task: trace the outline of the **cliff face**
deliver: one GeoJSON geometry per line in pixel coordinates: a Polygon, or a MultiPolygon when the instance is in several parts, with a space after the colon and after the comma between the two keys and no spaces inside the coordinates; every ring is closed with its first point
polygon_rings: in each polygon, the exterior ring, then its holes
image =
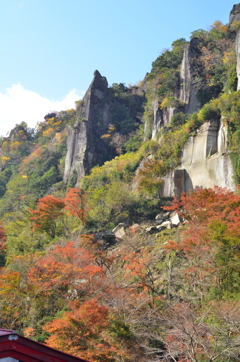
{"type": "Polygon", "coordinates": [[[198,46],[200,42],[199,38],[194,38],[190,40],[190,44],[185,46],[182,63],[180,70],[180,90],[179,99],[186,104],[185,107],[185,113],[190,114],[194,113],[199,111],[200,107],[200,102],[197,97],[198,91],[194,84],[194,79],[193,75],[194,71],[194,60],[196,59],[198,52],[198,46]]]}
{"type": "MultiPolygon", "coordinates": [[[[193,38],[188,45],[184,47],[183,59],[180,68],[180,72],[179,83],[175,90],[175,97],[181,101],[184,105],[184,113],[191,114],[199,111],[201,105],[199,100],[197,96],[198,92],[194,82],[194,63],[199,51],[198,50],[198,46],[201,41],[197,38],[193,38]]],[[[157,95],[157,93],[155,90],[154,98],[152,102],[153,116],[152,135],[152,139],[156,138],[157,134],[161,129],[161,127],[168,126],[170,123],[172,116],[179,111],[177,108],[172,107],[168,107],[161,109],[160,106],[157,95]]]]}
{"type": "MultiPolygon", "coordinates": [[[[182,63],[180,54],[177,64],[170,65],[166,62],[164,57],[160,59],[158,64],[152,74],[146,76],[140,88],[134,86],[131,90],[119,84],[118,89],[109,88],[106,78],[101,76],[97,70],[94,74],[94,78],[77,111],[76,119],[73,127],[69,126],[69,130],[64,178],[66,184],[73,176],[77,178],[76,185],[96,165],[101,165],[106,161],[116,156],[114,142],[106,142],[106,134],[109,141],[112,136],[108,130],[110,126],[115,128],[116,134],[115,139],[127,139],[134,127],[127,131],[121,131],[121,124],[134,122],[139,124],[143,114],[142,104],[146,101],[144,140],[151,139],[157,140],[161,143],[160,131],[164,128],[171,131],[170,125],[172,117],[177,113],[186,114],[192,114],[199,111],[203,104],[214,98],[218,97],[224,86],[222,81],[214,84],[214,56],[211,52],[215,45],[214,38],[204,38],[200,31],[199,37],[193,37],[189,44],[181,43],[183,52],[182,63]],[[169,76],[173,81],[175,88],[168,84],[167,95],[159,89],[164,85],[164,73],[161,69],[168,69],[168,64],[170,71],[169,76]],[[164,106],[163,99],[172,98],[171,105],[164,106]],[[171,78],[171,69],[175,72],[175,77],[171,78]],[[211,93],[212,88],[217,91],[211,93]],[[208,63],[210,58],[213,64],[208,63]],[[145,93],[147,98],[143,98],[145,93]]],[[[200,127],[195,136],[190,137],[184,148],[180,165],[174,172],[166,177],[163,195],[169,196],[197,187],[212,187],[216,185],[235,189],[232,181],[233,175],[233,168],[228,154],[227,143],[227,130],[222,121],[217,122],[211,119],[200,127]]],[[[240,89],[240,31],[236,38],[238,89],[240,89]]],[[[230,14],[230,24],[235,21],[240,21],[240,4],[234,6],[230,14]]],[[[221,49],[231,40],[226,40],[218,49],[219,57],[218,61],[231,48],[221,49]]],[[[218,32],[220,28],[216,28],[218,32]]]]}
{"type": "Polygon", "coordinates": [[[240,4],[235,4],[232,9],[230,13],[229,20],[229,22],[230,24],[234,22],[235,21],[240,21],[240,4]]]}
{"type": "Polygon", "coordinates": [[[166,178],[163,193],[164,196],[169,196],[178,195],[182,192],[186,192],[197,187],[204,188],[212,188],[215,186],[225,187],[234,191],[235,187],[233,180],[233,167],[228,153],[227,142],[227,128],[222,121],[219,122],[214,120],[207,122],[200,127],[196,136],[189,138],[184,148],[180,166],[169,175],[166,178]]]}
{"type": "Polygon", "coordinates": [[[240,88],[240,32],[237,33],[236,42],[236,51],[237,61],[237,65],[236,69],[238,80],[237,86],[237,90],[239,90],[240,88]]]}
{"type": "Polygon", "coordinates": [[[102,77],[98,71],[94,71],[94,78],[81,103],[77,110],[76,119],[73,127],[69,126],[68,130],[67,151],[65,165],[64,182],[68,183],[71,179],[74,184],[79,185],[81,180],[94,166],[103,164],[104,162],[113,158],[117,155],[116,150],[128,137],[127,133],[130,132],[138,126],[139,118],[139,112],[142,108],[144,98],[142,94],[137,94],[134,87],[130,90],[126,88],[123,84],[117,85],[117,89],[108,88],[108,83],[105,77],[102,77]],[[112,134],[109,130],[109,125],[114,130],[112,134]]]}
{"type": "MultiPolygon", "coordinates": [[[[237,65],[236,69],[238,80],[237,90],[239,90],[240,88],[240,31],[238,31],[236,38],[235,44],[236,46],[237,65]]],[[[240,4],[235,4],[233,7],[233,8],[230,13],[229,20],[229,24],[231,24],[236,21],[240,21],[240,4]]]]}
{"type": "Polygon", "coordinates": [[[80,180],[94,165],[103,163],[103,160],[106,155],[106,149],[104,141],[99,137],[105,133],[110,122],[109,107],[104,101],[107,95],[108,84],[106,78],[101,76],[99,72],[95,70],[94,78],[85,95],[80,106],[77,111],[76,119],[73,127],[69,126],[68,132],[67,149],[64,177],[66,183],[73,174],[74,170],[77,177],[77,184],[80,180]]]}
{"type": "Polygon", "coordinates": [[[153,102],[153,112],[154,116],[152,130],[152,139],[156,139],[158,133],[161,129],[162,127],[167,126],[169,125],[172,117],[176,112],[176,109],[172,107],[168,107],[163,109],[160,109],[158,101],[156,97],[153,102]]]}

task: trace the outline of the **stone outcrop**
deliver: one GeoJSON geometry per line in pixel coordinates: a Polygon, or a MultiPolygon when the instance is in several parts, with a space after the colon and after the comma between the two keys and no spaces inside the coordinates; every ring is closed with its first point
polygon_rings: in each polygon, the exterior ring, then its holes
{"type": "MultiPolygon", "coordinates": [[[[198,55],[198,48],[200,40],[198,38],[194,38],[190,40],[190,44],[185,46],[184,50],[183,57],[180,69],[180,74],[179,89],[176,89],[175,97],[181,101],[185,105],[184,109],[184,113],[191,114],[199,111],[201,106],[197,96],[198,95],[198,91],[194,83],[194,61],[198,55]]],[[[160,109],[157,95],[155,95],[152,102],[153,116],[152,135],[152,139],[155,139],[162,127],[169,126],[172,116],[179,111],[177,108],[169,107],[160,109]]],[[[147,139],[147,136],[144,138],[147,139]]]]}
{"type": "Polygon", "coordinates": [[[235,44],[236,46],[236,53],[237,61],[236,70],[238,81],[237,86],[237,90],[239,90],[240,88],[240,32],[237,33],[235,44]]]}
{"type": "Polygon", "coordinates": [[[175,195],[179,196],[181,192],[186,192],[197,187],[204,188],[211,188],[215,186],[226,187],[229,189],[234,190],[235,188],[233,180],[233,169],[227,148],[227,128],[224,123],[224,120],[220,121],[214,120],[207,122],[200,127],[196,136],[190,137],[184,147],[180,167],[166,177],[163,192],[163,196],[171,196],[175,195]]]}
{"type": "Polygon", "coordinates": [[[103,101],[106,96],[108,85],[106,78],[101,76],[97,69],[94,73],[94,78],[85,95],[80,106],[77,111],[76,120],[73,127],[69,126],[68,133],[67,148],[67,152],[65,164],[64,180],[66,183],[73,174],[74,170],[77,175],[77,185],[82,178],[94,165],[103,163],[106,148],[104,142],[100,137],[106,131],[110,121],[109,106],[103,101]]]}
{"type": "MultiPolygon", "coordinates": [[[[237,90],[239,90],[240,88],[240,32],[238,31],[235,42],[236,53],[237,59],[237,63],[236,70],[238,79],[237,90]]],[[[229,20],[229,24],[231,24],[236,21],[240,21],[240,4],[235,4],[232,9],[230,13],[229,20]]]]}
{"type": "MultiPolygon", "coordinates": [[[[106,161],[116,157],[116,143],[111,146],[109,142],[105,142],[102,136],[108,134],[108,127],[111,125],[115,126],[116,116],[117,113],[118,123],[136,120],[142,105],[144,97],[143,94],[136,94],[136,90],[131,91],[122,84],[118,85],[121,96],[115,95],[113,89],[108,88],[108,81],[96,70],[94,73],[94,78],[77,110],[75,122],[73,126],[69,126],[68,131],[67,152],[65,164],[64,181],[66,183],[72,180],[75,185],[79,185],[82,178],[96,165],[101,165],[106,161]],[[121,117],[121,110],[122,112],[122,120],[121,117]]],[[[121,137],[121,128],[120,130],[117,137],[121,137]]]]}
{"type": "MultiPolygon", "coordinates": [[[[235,189],[233,178],[234,173],[232,163],[229,156],[227,145],[227,127],[222,119],[221,121],[211,120],[202,125],[195,136],[191,136],[184,147],[180,166],[165,178],[165,182],[163,191],[163,195],[167,196],[180,195],[181,192],[186,192],[197,187],[204,188],[211,188],[215,186],[226,187],[231,190],[235,189]]],[[[193,76],[194,68],[194,60],[198,55],[199,38],[193,38],[189,45],[185,46],[180,75],[181,79],[181,85],[179,99],[186,103],[185,113],[191,113],[199,111],[200,107],[200,103],[197,97],[197,90],[194,85],[194,80],[193,76]]],[[[238,32],[236,39],[238,90],[240,89],[240,32],[238,32]]],[[[236,21],[240,21],[240,4],[234,5],[230,15],[229,23],[236,21]]]]}
{"type": "Polygon", "coordinates": [[[186,220],[182,220],[184,219],[175,211],[171,212],[168,212],[163,214],[163,213],[156,216],[154,224],[153,224],[149,226],[144,229],[144,232],[148,234],[157,234],[167,229],[170,229],[178,227],[186,223],[186,220]]]}
{"type": "Polygon", "coordinates": [[[163,108],[165,109],[160,109],[159,106],[157,99],[155,99],[153,103],[154,116],[152,132],[152,139],[155,139],[158,133],[161,129],[161,127],[169,125],[172,117],[176,112],[176,109],[171,107],[163,108]]]}
{"type": "MultiPolygon", "coordinates": [[[[99,72],[95,71],[93,80],[83,99],[82,104],[78,107],[76,119],[73,127],[69,126],[69,134],[67,144],[67,152],[64,177],[64,181],[68,182],[72,178],[79,184],[82,178],[96,165],[101,165],[107,160],[115,156],[114,149],[101,138],[108,132],[108,128],[113,122],[122,106],[126,107],[129,119],[133,118],[129,110],[129,105],[124,104],[124,98],[115,95],[109,91],[107,80],[99,72]]],[[[200,127],[196,135],[190,137],[183,150],[183,154],[180,166],[172,173],[166,176],[163,194],[165,196],[171,196],[196,187],[212,187],[216,185],[234,189],[232,178],[233,170],[227,149],[227,131],[223,121],[210,120],[200,127]]],[[[173,115],[180,110],[187,114],[191,114],[200,110],[201,106],[198,96],[198,89],[195,76],[197,67],[196,60],[201,54],[199,49],[200,39],[195,37],[185,46],[180,71],[179,82],[174,92],[176,97],[180,102],[179,108],[170,107],[161,109],[157,93],[158,80],[150,84],[156,89],[151,94],[151,100],[148,118],[145,123],[144,140],[158,138],[158,142],[161,143],[159,133],[163,127],[167,131],[173,115]]],[[[144,95],[148,88],[148,77],[146,76],[141,86],[132,88],[132,100],[142,106],[144,95]]],[[[240,89],[240,31],[236,39],[238,89],[240,89]]],[[[240,3],[233,6],[229,22],[240,21],[240,3]]],[[[119,85],[120,92],[129,92],[124,85],[119,85]]],[[[144,114],[138,110],[139,118],[144,114]]]]}
{"type": "Polygon", "coordinates": [[[230,13],[229,22],[229,24],[233,23],[235,21],[240,21],[240,4],[235,4],[232,9],[230,13]]]}
{"type": "Polygon", "coordinates": [[[162,113],[159,107],[159,103],[156,96],[155,95],[153,102],[152,101],[153,113],[153,118],[152,135],[152,139],[155,139],[157,134],[160,130],[162,125],[163,125],[162,114],[160,113],[162,113]]]}
{"type": "MultiPolygon", "coordinates": [[[[188,192],[192,189],[198,188],[213,188],[214,186],[225,187],[231,190],[235,190],[233,179],[234,172],[227,145],[227,127],[223,119],[221,120],[211,120],[203,124],[197,131],[196,135],[190,137],[184,146],[180,166],[165,177],[162,196],[167,197],[178,196],[183,192],[188,192]]],[[[133,189],[137,188],[138,177],[132,185],[133,189]]],[[[142,168],[145,160],[144,159],[138,168],[142,168]]],[[[136,175],[138,176],[138,171],[136,175]]]]}
{"type": "Polygon", "coordinates": [[[199,111],[200,107],[200,102],[197,97],[197,90],[194,84],[194,79],[193,75],[194,69],[194,60],[197,56],[198,52],[198,46],[200,41],[197,37],[190,40],[190,44],[185,46],[183,56],[183,58],[180,70],[180,90],[179,99],[186,104],[185,109],[185,113],[190,114],[194,113],[199,111]]]}
{"type": "Polygon", "coordinates": [[[125,229],[126,231],[126,224],[124,223],[119,223],[112,231],[112,232],[115,236],[116,237],[120,239],[124,237],[126,234],[125,229]]]}

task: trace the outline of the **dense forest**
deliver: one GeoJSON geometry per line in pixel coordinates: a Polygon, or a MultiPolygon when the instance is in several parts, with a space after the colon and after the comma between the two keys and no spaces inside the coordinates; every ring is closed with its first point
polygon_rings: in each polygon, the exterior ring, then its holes
{"type": "Polygon", "coordinates": [[[183,37],[177,40],[153,62],[151,72],[137,85],[114,84],[105,90],[112,118],[111,123],[102,128],[97,118],[92,143],[98,144],[98,152],[103,154],[101,164],[96,164],[80,178],[76,168],[65,181],[64,176],[68,134],[76,128],[76,121],[83,125],[88,122],[82,115],[83,100],[76,102],[76,109],[50,113],[33,130],[25,123],[17,124],[7,137],[1,137],[0,144],[1,171],[0,176],[0,301],[1,327],[15,330],[24,336],[92,362],[142,362],[214,362],[237,362],[240,358],[240,198],[238,185],[240,181],[240,95],[237,86],[235,39],[240,27],[240,21],[234,21],[228,26],[216,21],[208,31],[200,29],[191,33],[191,44],[195,43],[196,55],[192,72],[194,87],[197,91],[198,111],[189,113],[185,102],[178,97],[181,87],[180,69],[184,52],[189,43],[183,37]],[[180,163],[183,148],[189,137],[196,137],[200,126],[211,120],[221,121],[228,129],[228,152],[233,166],[235,191],[219,187],[209,189],[199,188],[175,197],[163,197],[162,191],[164,180],[180,163]],[[166,109],[174,108],[170,123],[162,125],[152,138],[154,114],[153,105],[154,99],[163,115],[166,109]]]}

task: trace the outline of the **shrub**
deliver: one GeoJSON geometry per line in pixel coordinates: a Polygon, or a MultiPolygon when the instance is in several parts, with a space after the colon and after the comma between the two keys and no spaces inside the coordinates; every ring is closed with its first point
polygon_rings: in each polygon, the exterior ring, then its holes
{"type": "Polygon", "coordinates": [[[187,118],[187,115],[182,112],[178,112],[180,113],[176,113],[171,119],[171,123],[169,123],[173,126],[179,126],[185,123],[187,118]]]}
{"type": "Polygon", "coordinates": [[[203,106],[199,113],[199,119],[203,121],[215,120],[219,120],[221,116],[221,114],[216,101],[211,101],[203,106]]]}

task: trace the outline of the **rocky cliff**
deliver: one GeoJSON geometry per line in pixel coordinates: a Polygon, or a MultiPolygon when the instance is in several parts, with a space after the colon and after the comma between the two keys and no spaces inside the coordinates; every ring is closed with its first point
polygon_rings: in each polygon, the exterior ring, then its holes
{"type": "Polygon", "coordinates": [[[212,188],[215,186],[225,187],[234,191],[235,187],[233,180],[233,167],[228,153],[227,136],[227,128],[223,120],[221,121],[212,120],[203,124],[198,130],[196,135],[189,138],[183,150],[180,166],[166,177],[163,192],[163,196],[169,196],[178,195],[182,192],[187,192],[191,189],[197,188],[212,188]]]}
{"type": "MultiPolygon", "coordinates": [[[[234,174],[233,166],[230,157],[227,138],[227,127],[223,117],[221,121],[211,120],[203,124],[197,131],[196,135],[190,137],[184,147],[179,167],[166,176],[163,191],[163,196],[169,196],[178,195],[184,191],[186,192],[197,187],[206,188],[217,186],[226,187],[234,191],[235,187],[233,180],[234,174]]],[[[199,45],[204,39],[193,37],[189,44],[185,45],[180,71],[180,87],[179,92],[176,88],[175,96],[186,105],[183,113],[190,114],[200,111],[201,105],[200,98],[198,94],[199,90],[196,79],[196,62],[198,67],[202,64],[198,59],[202,56],[199,45]]],[[[177,112],[176,108],[169,107],[161,110],[156,98],[153,102],[153,108],[154,118],[152,130],[152,139],[158,139],[157,135],[165,125],[169,125],[172,116],[177,112]]],[[[237,60],[236,70],[238,79],[237,91],[240,89],[240,31],[238,31],[235,39],[237,60]]],[[[240,21],[240,4],[236,4],[233,8],[230,14],[229,25],[236,21],[240,21]]]]}
{"type": "Polygon", "coordinates": [[[237,62],[237,66],[236,68],[238,80],[237,89],[238,91],[240,88],[240,32],[237,33],[236,42],[236,50],[237,62]]]}
{"type": "Polygon", "coordinates": [[[198,90],[195,85],[194,76],[194,67],[195,61],[199,52],[198,48],[200,41],[197,37],[190,40],[190,44],[185,46],[180,71],[180,92],[179,97],[180,101],[185,102],[185,108],[184,113],[191,114],[195,112],[198,112],[201,106],[200,102],[198,98],[198,90]]]}
{"type": "MultiPolygon", "coordinates": [[[[192,38],[190,43],[185,45],[180,70],[179,80],[174,93],[175,98],[179,100],[182,104],[181,111],[187,114],[191,114],[198,111],[202,107],[198,98],[198,90],[195,85],[194,75],[195,67],[195,60],[199,54],[199,50],[198,48],[200,41],[198,38],[192,38]]],[[[173,106],[162,108],[160,103],[158,99],[157,90],[157,83],[152,103],[153,117],[152,130],[152,134],[151,138],[155,140],[157,136],[162,127],[169,126],[173,115],[180,111],[178,108],[173,106]]],[[[145,139],[147,138],[145,134],[145,139]]]]}
{"type": "MultiPolygon", "coordinates": [[[[226,77],[221,77],[221,72],[225,70],[222,60],[225,54],[230,54],[234,43],[233,32],[227,37],[226,28],[217,22],[213,32],[196,31],[197,36],[193,36],[189,43],[184,39],[180,39],[173,49],[173,55],[167,54],[171,58],[162,58],[157,62],[154,70],[146,76],[141,86],[130,89],[121,84],[114,87],[109,87],[106,78],[101,76],[100,72],[95,71],[94,78],[79,107],[74,125],[69,127],[68,142],[64,178],[66,183],[72,180],[78,185],[83,177],[96,165],[101,165],[106,161],[116,156],[116,148],[127,140],[138,127],[142,118],[144,122],[144,141],[148,139],[157,140],[161,145],[161,138],[164,133],[171,131],[173,115],[179,114],[183,122],[192,114],[199,111],[204,104],[217,97],[226,89],[226,77]],[[182,58],[177,58],[179,53],[177,47],[182,47],[182,58]],[[217,41],[222,38],[226,39],[218,45],[217,41]],[[170,79],[165,79],[167,74],[170,79]],[[166,87],[166,93],[162,90],[166,87]]],[[[210,118],[189,138],[182,151],[182,156],[179,166],[170,174],[166,178],[163,192],[164,196],[170,196],[197,187],[212,187],[216,185],[234,189],[233,178],[233,168],[230,160],[227,139],[227,127],[223,120],[217,121],[210,118]]],[[[237,70],[238,79],[240,80],[240,32],[236,36],[237,70]]],[[[240,21],[240,4],[234,6],[230,14],[230,24],[236,21],[240,21]]],[[[240,81],[238,81],[238,89],[240,89],[240,81]]]]}
{"type": "Polygon", "coordinates": [[[95,70],[94,78],[78,108],[75,122],[73,127],[69,126],[68,131],[67,152],[65,164],[64,181],[67,182],[74,174],[77,179],[76,182],[79,183],[79,181],[94,165],[103,163],[104,157],[106,157],[106,148],[103,140],[99,137],[105,133],[110,122],[109,107],[103,100],[106,98],[108,85],[106,78],[101,76],[99,72],[95,70]]]}
{"type": "Polygon", "coordinates": [[[80,103],[77,109],[76,119],[74,125],[68,127],[67,153],[65,162],[64,183],[70,182],[78,185],[83,177],[96,165],[102,165],[104,162],[113,158],[117,155],[116,149],[122,146],[122,143],[128,139],[128,134],[139,126],[139,114],[141,114],[144,97],[142,93],[136,94],[135,88],[129,89],[122,84],[114,86],[115,88],[108,87],[107,79],[96,70],[94,73],[94,78],[83,99],[80,103]]]}
{"type": "Polygon", "coordinates": [[[233,23],[235,21],[240,21],[240,4],[235,4],[232,9],[230,13],[229,20],[229,24],[233,23]]]}
{"type": "MultiPolygon", "coordinates": [[[[236,44],[236,48],[237,64],[237,70],[236,68],[238,79],[238,84],[237,88],[239,91],[240,87],[240,31],[238,31],[235,44],[236,44]]],[[[240,4],[235,4],[233,7],[233,8],[230,13],[229,22],[229,24],[231,24],[236,21],[240,21],[240,4]]]]}

